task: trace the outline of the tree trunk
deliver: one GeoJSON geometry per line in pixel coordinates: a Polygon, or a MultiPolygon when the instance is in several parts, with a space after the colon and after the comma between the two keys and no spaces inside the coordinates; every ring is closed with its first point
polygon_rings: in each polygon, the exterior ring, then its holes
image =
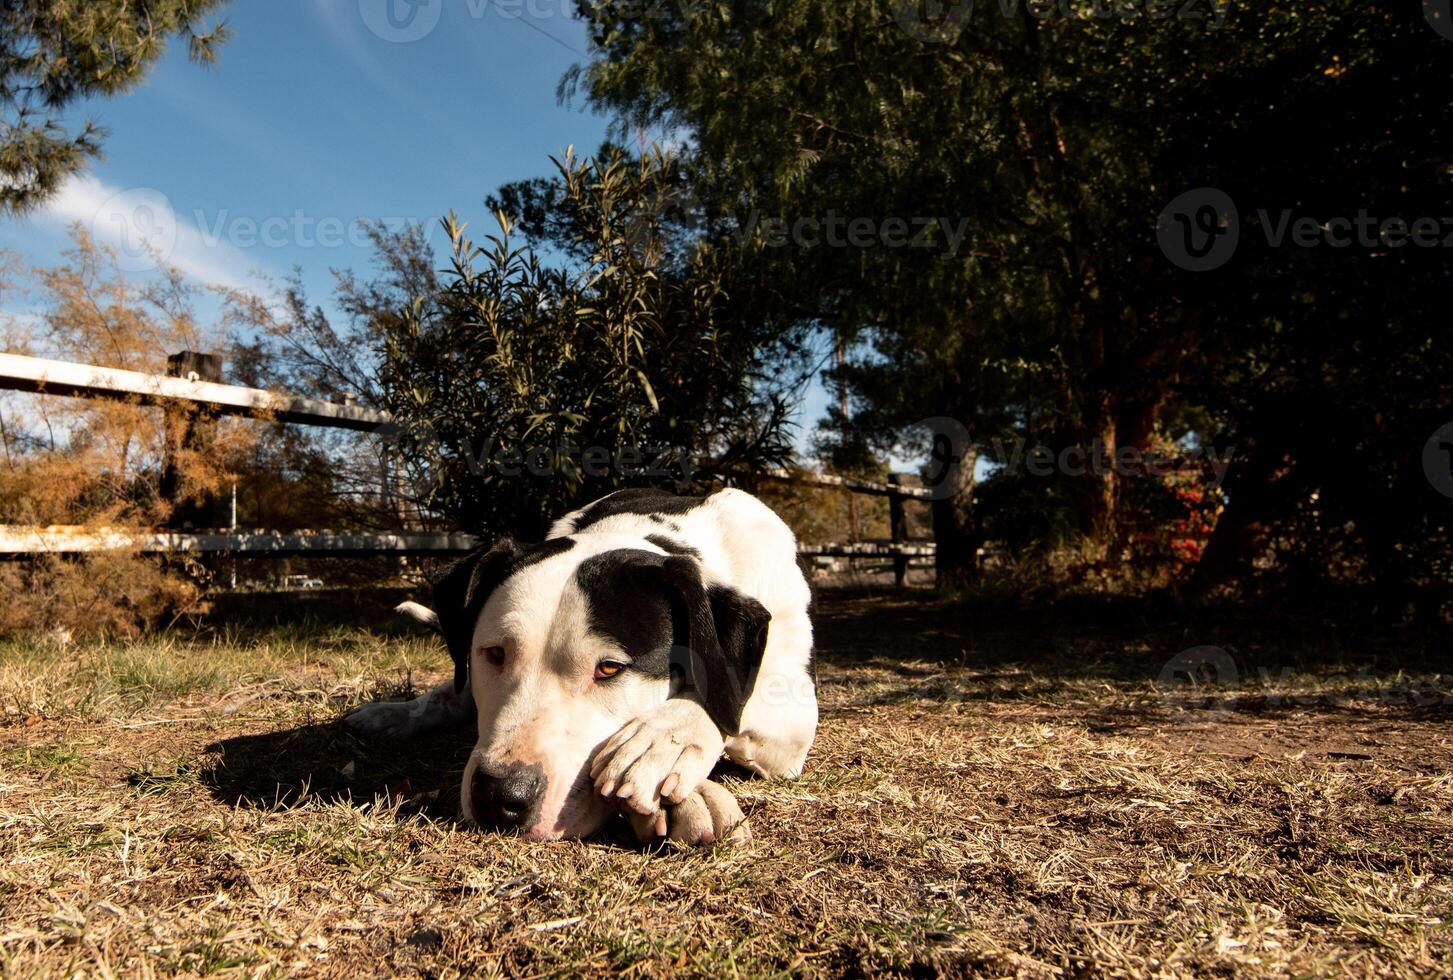
{"type": "Polygon", "coordinates": [[[972,442],[962,448],[953,445],[947,436],[935,434],[934,458],[947,467],[942,476],[941,493],[930,503],[935,543],[935,566],[938,589],[953,590],[975,583],[979,575],[978,551],[983,541],[974,507],[974,475],[977,451],[972,442]]]}
{"type": "MultiPolygon", "coordinates": [[[[190,404],[167,407],[164,419],[164,457],[159,490],[161,497],[171,505],[167,527],[178,530],[219,526],[217,501],[191,499],[185,492],[186,467],[199,465],[197,460],[209,451],[216,428],[215,414],[190,404]]],[[[185,378],[195,374],[200,381],[223,382],[222,360],[219,355],[184,351],[167,358],[167,375],[185,378]]]]}
{"type": "Polygon", "coordinates": [[[1115,536],[1119,483],[1115,465],[1115,455],[1118,448],[1118,412],[1112,392],[1100,390],[1086,393],[1082,443],[1097,463],[1087,466],[1078,495],[1080,531],[1096,558],[1103,558],[1115,536]]]}
{"type": "Polygon", "coordinates": [[[1264,549],[1273,524],[1293,490],[1291,476],[1293,465],[1288,454],[1268,442],[1257,446],[1244,466],[1233,468],[1226,489],[1229,501],[1217,521],[1192,578],[1191,591],[1198,594],[1250,571],[1254,560],[1264,549]]]}

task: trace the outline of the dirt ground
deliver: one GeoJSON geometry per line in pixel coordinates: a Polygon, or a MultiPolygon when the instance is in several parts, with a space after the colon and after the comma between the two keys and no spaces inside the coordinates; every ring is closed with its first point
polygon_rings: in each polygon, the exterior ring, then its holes
{"type": "Polygon", "coordinates": [[[824,592],[817,606],[823,724],[805,776],[793,783],[723,776],[748,812],[755,838],[749,845],[643,853],[617,832],[600,842],[535,843],[477,832],[457,824],[457,781],[472,733],[462,730],[387,749],[355,742],[336,722],[347,706],[443,678],[446,660],[431,639],[392,626],[240,628],[95,647],[0,645],[0,975],[549,975],[611,972],[724,976],[891,974],[1001,976],[1446,975],[1453,952],[1453,742],[1446,651],[1417,638],[1352,636],[1323,623],[1204,615],[1194,623],[1134,607],[979,614],[920,593],[824,592]],[[1178,653],[1210,646],[1221,648],[1219,686],[1173,687],[1178,653]]]}

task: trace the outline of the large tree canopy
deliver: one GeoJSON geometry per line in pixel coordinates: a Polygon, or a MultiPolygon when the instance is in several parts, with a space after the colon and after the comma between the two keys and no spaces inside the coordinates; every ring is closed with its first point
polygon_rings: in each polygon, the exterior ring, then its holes
{"type": "MultiPolygon", "coordinates": [[[[1453,108],[1437,94],[1453,60],[1453,45],[1429,27],[1416,5],[1355,2],[1157,8],[1161,15],[1106,5],[919,5],[908,0],[744,0],[641,6],[582,1],[596,56],[565,81],[628,124],[668,125],[699,155],[696,195],[704,214],[821,219],[831,213],[872,219],[969,218],[967,236],[956,250],[945,234],[934,247],[762,247],[767,279],[791,287],[802,314],[860,341],[862,354],[841,373],[855,393],[851,412],[830,422],[837,441],[892,443],[915,418],[949,415],[965,422],[983,453],[998,439],[1115,450],[1160,445],[1235,447],[1228,502],[1202,566],[1210,578],[1245,570],[1290,528],[1302,568],[1347,568],[1408,583],[1428,577],[1429,535],[1448,505],[1421,479],[1420,448],[1445,411],[1450,351],[1438,274],[1447,251],[1386,244],[1306,247],[1276,235],[1285,214],[1322,225],[1339,216],[1410,220],[1449,215],[1453,108]],[[1166,257],[1157,235],[1161,212],[1184,191],[1219,188],[1240,210],[1241,243],[1232,260],[1214,271],[1188,272],[1166,257]],[[1376,501],[1391,493],[1401,502],[1394,514],[1376,501]],[[1334,540],[1343,561],[1322,560],[1334,540]]],[[[994,472],[1012,528],[963,497],[943,514],[950,560],[966,566],[986,533],[1004,539],[1026,526],[1087,541],[1093,554],[1128,554],[1140,490],[1113,471],[1028,478],[1005,467],[994,472]]]]}
{"type": "Polygon", "coordinates": [[[19,213],[36,207],[59,188],[66,177],[83,169],[100,152],[105,131],[88,121],[75,133],[60,121],[64,108],[81,99],[122,93],[139,83],[173,34],[186,37],[192,59],[210,64],[227,35],[225,23],[198,30],[198,21],[226,0],[8,0],[0,5],[0,211],[19,213]]]}

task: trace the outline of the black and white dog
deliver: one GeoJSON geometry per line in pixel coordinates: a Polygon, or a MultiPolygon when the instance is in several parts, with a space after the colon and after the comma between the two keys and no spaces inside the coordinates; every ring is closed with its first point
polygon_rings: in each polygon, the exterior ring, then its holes
{"type": "Polygon", "coordinates": [[[441,631],[455,664],[455,679],[409,702],[380,702],[359,706],[345,720],[355,731],[376,737],[400,738],[477,713],[479,739],[464,771],[460,804],[465,817],[482,825],[513,828],[534,839],[589,836],[616,810],[625,809],[643,840],[661,836],[697,843],[743,834],[742,815],[733,798],[706,778],[722,755],[764,776],[799,775],[814,738],[818,716],[807,583],[798,568],[794,535],[770,509],[746,492],[727,488],[703,497],[679,497],[652,490],[620,490],[558,520],[543,543],[522,546],[506,538],[461,560],[434,587],[434,611],[412,603],[407,611],[441,631]]]}

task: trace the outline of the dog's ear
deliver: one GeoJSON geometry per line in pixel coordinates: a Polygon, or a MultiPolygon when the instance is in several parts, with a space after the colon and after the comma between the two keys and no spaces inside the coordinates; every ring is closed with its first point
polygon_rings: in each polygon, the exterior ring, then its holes
{"type": "Polygon", "coordinates": [[[682,600],[687,618],[690,676],[705,710],[723,733],[730,736],[739,732],[741,715],[754,686],[767,641],[770,614],[760,602],[727,586],[704,586],[699,565],[689,557],[671,555],[662,563],[662,575],[682,600]]]}
{"type": "Polygon", "coordinates": [[[468,680],[468,670],[473,634],[478,617],[490,595],[507,575],[511,565],[521,552],[518,545],[511,537],[503,537],[487,549],[477,549],[456,563],[433,584],[433,609],[455,667],[454,684],[456,693],[462,692],[468,680]]]}

